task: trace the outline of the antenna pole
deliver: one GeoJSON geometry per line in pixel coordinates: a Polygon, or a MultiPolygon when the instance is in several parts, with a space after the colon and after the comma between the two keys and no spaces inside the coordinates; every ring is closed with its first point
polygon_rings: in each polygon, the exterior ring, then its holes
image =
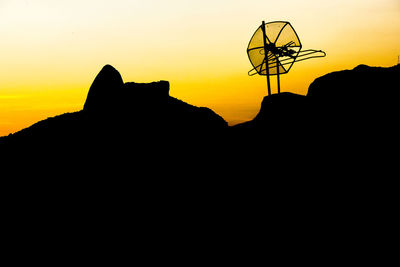
{"type": "MultiPolygon", "coordinates": [[[[261,27],[263,32],[264,50],[265,56],[266,70],[267,81],[268,91],[268,95],[271,95],[270,79],[269,74],[269,65],[268,58],[267,45],[266,34],[265,25],[265,21],[262,21],[262,23],[261,27]]],[[[263,69],[260,69],[260,73],[262,70],[263,69]]]]}
{"type": "Polygon", "coordinates": [[[277,74],[277,80],[278,94],[280,94],[280,83],[279,68],[279,63],[278,58],[276,58],[276,62],[277,74]]]}
{"type": "Polygon", "coordinates": [[[271,95],[271,89],[269,73],[269,67],[268,60],[266,60],[266,73],[267,81],[268,91],[268,95],[271,95]]]}

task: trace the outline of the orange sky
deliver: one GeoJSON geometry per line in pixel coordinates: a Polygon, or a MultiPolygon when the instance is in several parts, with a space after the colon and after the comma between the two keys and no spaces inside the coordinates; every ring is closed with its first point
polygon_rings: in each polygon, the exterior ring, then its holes
{"type": "MultiPolygon", "coordinates": [[[[2,37],[0,44],[0,136],[15,132],[47,117],[82,109],[90,85],[104,64],[110,64],[120,71],[124,81],[147,82],[162,80],[171,81],[170,95],[194,105],[209,107],[223,117],[230,125],[252,119],[258,112],[262,99],[267,93],[265,77],[246,75],[251,68],[246,52],[248,42],[262,20],[268,21],[281,20],[290,21],[300,37],[304,49],[311,48],[325,50],[327,58],[309,60],[295,64],[289,73],[281,76],[281,90],[305,94],[309,85],[314,79],[331,71],[353,68],[359,64],[378,66],[394,66],[400,53],[400,0],[338,0],[332,1],[302,0],[273,1],[265,0],[206,0],[198,1],[176,0],[152,0],[140,1],[116,0],[112,1],[98,0],[30,0],[0,0],[0,33],[2,37]]],[[[277,86],[273,77],[273,90],[277,86]]]]}

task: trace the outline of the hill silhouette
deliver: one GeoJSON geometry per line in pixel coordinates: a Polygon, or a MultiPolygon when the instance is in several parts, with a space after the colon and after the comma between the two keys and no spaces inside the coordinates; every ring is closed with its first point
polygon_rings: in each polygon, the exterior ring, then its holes
{"type": "Polygon", "coordinates": [[[258,149],[262,151],[270,150],[269,157],[284,150],[297,147],[296,151],[313,147],[332,149],[355,147],[362,150],[365,142],[369,142],[372,146],[379,137],[386,139],[387,135],[393,128],[396,117],[395,107],[397,106],[399,65],[388,68],[361,65],[351,70],[333,72],[316,79],[310,86],[306,96],[289,93],[284,93],[267,96],[263,99],[259,113],[253,120],[237,125],[229,127],[223,118],[208,108],[198,107],[188,104],[169,95],[169,83],[165,81],[146,83],[123,82],[120,73],[110,65],[106,65],[99,73],[91,86],[83,109],[79,112],[69,113],[46,119],[16,133],[0,138],[0,143],[3,149],[48,152],[62,155],[73,153],[85,147],[87,153],[93,153],[95,157],[100,149],[103,154],[122,155],[117,150],[133,151],[146,154],[150,151],[154,154],[162,155],[169,151],[180,150],[181,158],[185,159],[186,152],[193,155],[239,155],[233,158],[242,158],[241,154],[253,155],[258,149]]]}
{"type": "Polygon", "coordinates": [[[102,69],[93,82],[82,110],[49,118],[1,139],[1,153],[8,158],[3,165],[4,180],[9,182],[7,200],[11,223],[6,229],[18,229],[12,232],[14,240],[28,236],[35,240],[51,240],[55,238],[65,247],[72,246],[87,252],[86,243],[94,250],[100,250],[105,243],[116,244],[114,250],[127,249],[126,242],[134,242],[141,256],[159,263],[178,259],[181,264],[199,258],[199,262],[228,261],[248,265],[249,255],[265,248],[259,245],[272,237],[280,243],[294,238],[300,242],[299,247],[312,250],[323,258],[330,257],[328,251],[339,243],[341,248],[354,252],[354,248],[342,242],[349,236],[362,241],[370,228],[364,221],[375,221],[373,217],[381,219],[392,213],[397,194],[390,166],[394,166],[393,148],[397,138],[396,132],[399,66],[388,68],[359,66],[352,70],[339,71],[322,76],[312,83],[306,96],[289,93],[268,96],[263,99],[259,112],[253,120],[231,127],[218,115],[208,108],[195,107],[169,95],[169,83],[165,81],[144,84],[123,82],[120,73],[108,65],[102,69]],[[81,244],[82,236],[90,240],[81,244]]]}
{"type": "Polygon", "coordinates": [[[101,147],[105,149],[120,146],[151,147],[156,143],[160,145],[189,138],[190,135],[211,134],[227,127],[227,123],[218,115],[208,108],[192,106],[169,95],[169,82],[164,81],[149,83],[124,83],[120,74],[111,65],[106,65],[98,74],[90,88],[82,111],[64,114],[41,121],[27,128],[3,138],[5,145],[18,147],[25,149],[29,147],[44,150],[56,150],[63,153],[82,147],[101,147]]]}
{"type": "Polygon", "coordinates": [[[266,136],[265,140],[275,140],[286,138],[302,140],[310,148],[312,144],[319,143],[326,145],[333,144],[345,147],[351,142],[356,143],[362,143],[368,138],[371,145],[380,137],[388,136],[388,132],[395,127],[393,123],[397,120],[396,106],[399,94],[398,80],[400,69],[400,65],[387,68],[360,65],[352,70],[347,70],[330,73],[316,79],[310,86],[306,96],[289,93],[267,96],[263,99],[259,113],[253,120],[231,127],[234,133],[256,135],[262,134],[266,136]]]}
{"type": "MultiPolygon", "coordinates": [[[[85,173],[85,177],[107,173],[112,176],[122,176],[126,173],[148,172],[159,177],[176,177],[175,181],[167,180],[158,181],[173,192],[183,184],[197,184],[196,190],[213,187],[220,188],[229,183],[232,187],[240,186],[237,180],[234,184],[231,177],[253,177],[258,182],[279,183],[283,180],[265,180],[260,178],[270,176],[276,173],[292,179],[293,193],[297,195],[297,187],[313,189],[321,174],[337,177],[349,188],[356,186],[366,170],[377,175],[388,171],[380,167],[382,162],[391,165],[393,159],[388,152],[395,147],[397,136],[397,112],[399,65],[387,68],[360,65],[353,69],[330,73],[316,79],[310,86],[307,95],[299,95],[287,92],[264,97],[259,112],[253,120],[233,126],[228,126],[224,119],[210,109],[191,105],[169,95],[169,83],[165,81],[146,83],[123,82],[120,73],[107,64],[99,73],[91,86],[83,109],[79,112],[69,113],[46,119],[16,133],[0,138],[1,150],[13,163],[28,162],[34,165],[46,162],[46,172],[53,174],[50,170],[63,170],[70,173],[85,173]],[[358,178],[344,179],[343,172],[358,178]],[[308,180],[297,180],[302,174],[306,174],[308,180]],[[202,180],[189,180],[185,178],[195,176],[202,180]]],[[[129,179],[123,182],[151,185],[148,179],[129,179]]],[[[91,184],[91,179],[86,178],[79,183],[91,184]]],[[[323,183],[328,183],[329,179],[324,179],[323,183]]]]}

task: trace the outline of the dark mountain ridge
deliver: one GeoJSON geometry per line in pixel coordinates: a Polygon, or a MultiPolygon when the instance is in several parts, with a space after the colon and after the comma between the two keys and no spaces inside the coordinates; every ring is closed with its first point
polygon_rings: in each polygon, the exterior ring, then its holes
{"type": "Polygon", "coordinates": [[[31,146],[43,149],[56,147],[69,149],[83,147],[90,145],[108,146],[118,143],[122,145],[135,145],[140,146],[142,140],[155,138],[154,142],[167,142],[168,138],[175,140],[178,136],[182,137],[183,134],[207,134],[227,128],[227,123],[218,115],[208,108],[194,106],[169,96],[169,82],[163,81],[148,83],[124,83],[120,74],[111,65],[106,65],[96,77],[89,90],[83,110],[72,113],[68,113],[41,121],[27,128],[3,138],[2,142],[6,145],[25,148],[31,146]],[[141,141],[136,139],[140,137],[141,141]]]}
{"type": "Polygon", "coordinates": [[[352,70],[333,72],[316,79],[310,86],[306,96],[289,93],[284,93],[267,96],[262,101],[260,111],[252,121],[229,127],[223,118],[208,108],[192,106],[169,95],[169,83],[165,81],[146,83],[123,82],[120,73],[110,65],[106,65],[97,76],[90,88],[83,110],[73,113],[69,113],[46,119],[18,132],[0,139],[0,143],[5,147],[15,148],[38,147],[42,149],[55,147],[69,149],[83,147],[90,145],[101,147],[136,146],[134,148],[152,146],[168,146],[168,143],[183,147],[193,145],[202,148],[204,144],[209,148],[243,146],[249,141],[256,146],[266,146],[271,149],[287,143],[291,145],[298,140],[303,143],[322,142],[326,139],[329,143],[346,144],[346,140],[362,135],[360,139],[378,135],[393,125],[397,118],[398,81],[400,65],[387,68],[360,65],[352,70]]]}
{"type": "Polygon", "coordinates": [[[394,127],[394,123],[398,118],[396,110],[400,87],[398,82],[400,75],[400,65],[386,68],[378,67],[369,67],[365,65],[360,65],[352,70],[347,70],[330,73],[316,79],[310,86],[306,96],[289,93],[267,96],[263,99],[259,113],[253,120],[231,127],[240,132],[269,131],[272,136],[276,132],[283,134],[289,130],[293,130],[311,141],[318,138],[318,131],[326,131],[324,135],[340,142],[346,140],[344,135],[341,139],[340,133],[350,136],[355,133],[362,133],[366,136],[376,134],[380,128],[383,133],[386,128],[394,127]]]}
{"type": "Polygon", "coordinates": [[[289,93],[268,96],[263,99],[259,114],[251,121],[231,127],[210,109],[196,107],[169,96],[169,83],[164,81],[147,84],[124,83],[118,72],[110,66],[105,66],[91,86],[83,110],[46,119],[14,134],[1,138],[1,151],[8,161],[2,161],[3,181],[10,181],[17,186],[4,186],[6,207],[10,212],[4,216],[11,226],[5,226],[15,243],[29,238],[33,244],[28,249],[38,247],[37,240],[43,240],[51,246],[45,253],[72,247],[85,251],[112,246],[117,250],[131,248],[125,244],[131,242],[142,249],[138,251],[147,261],[192,263],[199,258],[210,263],[217,257],[224,263],[229,259],[237,264],[239,255],[243,255],[243,265],[248,265],[248,255],[265,254],[265,247],[259,245],[275,237],[277,241],[298,239],[303,250],[313,251],[311,258],[322,257],[324,261],[334,258],[338,247],[354,253],[355,242],[345,243],[348,237],[364,242],[359,248],[364,251],[375,241],[370,232],[377,220],[385,220],[379,232],[386,228],[397,202],[397,184],[389,166],[397,167],[394,156],[397,124],[398,81],[400,66],[378,68],[363,66],[322,76],[312,83],[306,96],[289,93]],[[80,242],[84,237],[91,241],[80,242]]]}

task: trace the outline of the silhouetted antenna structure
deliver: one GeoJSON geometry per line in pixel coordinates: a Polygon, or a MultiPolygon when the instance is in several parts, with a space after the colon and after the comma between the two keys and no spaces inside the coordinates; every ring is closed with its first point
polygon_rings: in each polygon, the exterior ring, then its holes
{"type": "Polygon", "coordinates": [[[302,50],[302,45],[298,36],[294,29],[289,22],[281,21],[277,21],[266,23],[263,20],[261,26],[256,30],[251,39],[248,46],[247,51],[250,61],[253,67],[254,68],[247,73],[251,76],[258,74],[267,76],[268,94],[271,95],[270,75],[277,75],[277,79],[278,93],[280,93],[280,79],[278,75],[288,73],[294,63],[312,58],[325,57],[326,53],[321,50],[316,50],[312,49],[302,50]]]}

